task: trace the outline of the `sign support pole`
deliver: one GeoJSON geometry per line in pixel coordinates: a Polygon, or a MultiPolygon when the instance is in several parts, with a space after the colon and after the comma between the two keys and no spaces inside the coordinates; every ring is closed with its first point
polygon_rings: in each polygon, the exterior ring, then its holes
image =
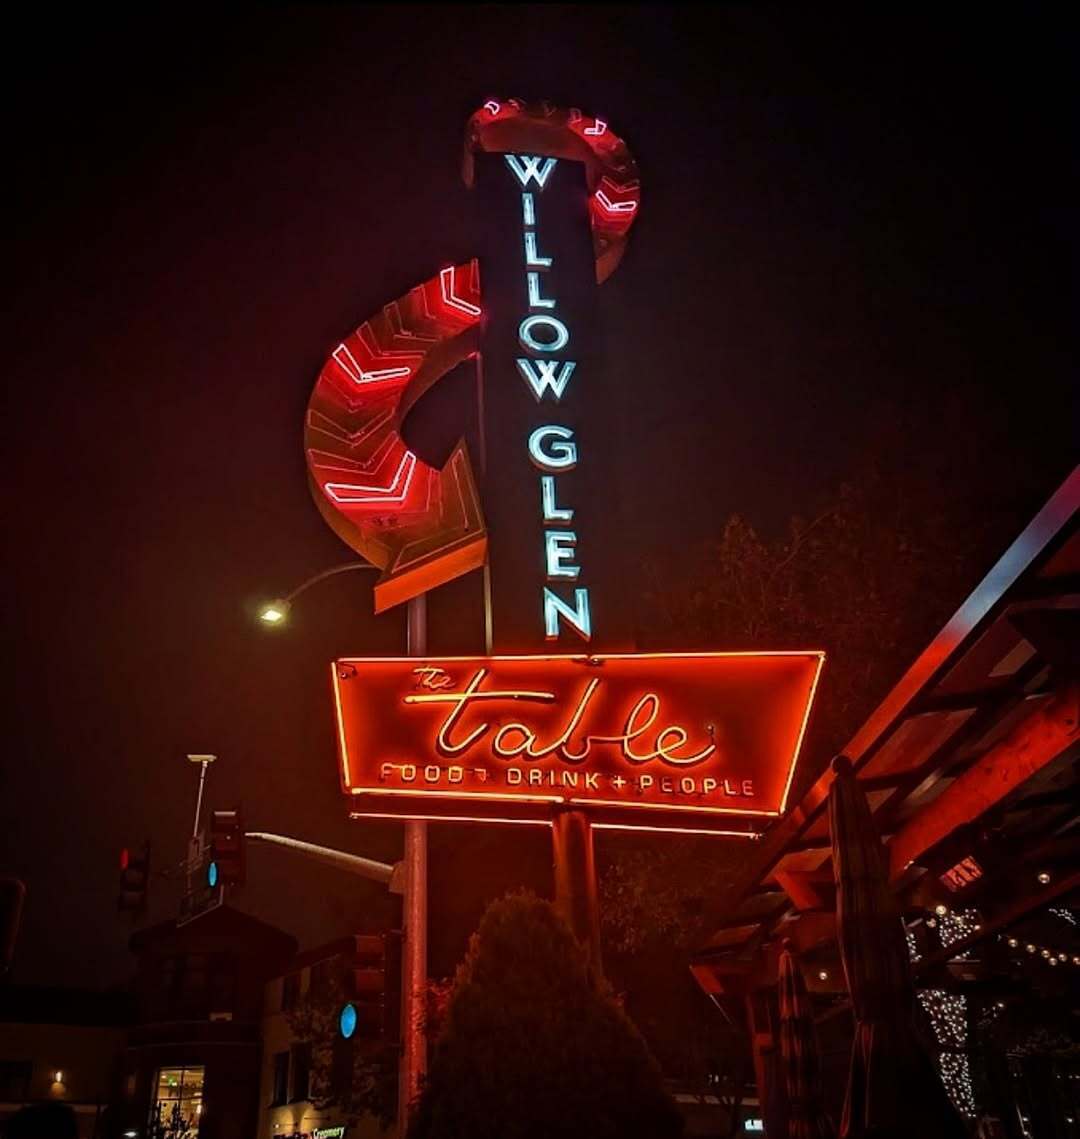
{"type": "MultiPolygon", "coordinates": [[[[399,1135],[405,1136],[410,1111],[420,1092],[427,1062],[425,1028],[427,973],[427,861],[428,845],[427,822],[409,820],[404,823],[404,848],[405,886],[403,900],[403,944],[401,996],[402,1048],[399,1071],[398,1120],[399,1135]]],[[[425,656],[427,651],[427,596],[422,594],[408,601],[407,630],[408,652],[410,656],[425,656]]]]}
{"type": "Polygon", "coordinates": [[[568,923],[579,941],[586,949],[590,962],[599,977],[602,973],[598,904],[592,827],[586,812],[578,809],[556,810],[553,821],[552,832],[556,908],[568,923]]]}

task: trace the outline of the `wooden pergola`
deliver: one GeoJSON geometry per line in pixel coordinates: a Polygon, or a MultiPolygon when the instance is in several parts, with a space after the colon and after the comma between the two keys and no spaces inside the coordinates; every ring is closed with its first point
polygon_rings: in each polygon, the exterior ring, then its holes
{"type": "MultiPolygon", "coordinates": [[[[1050,499],[843,749],[854,766],[888,851],[891,879],[908,919],[917,985],[953,991],[1011,991],[1001,953],[1028,945],[1013,934],[1050,907],[1066,907],[1080,895],[1080,734],[1080,473],[1078,467],[1050,499]],[[936,928],[935,915],[967,914],[966,924],[951,922],[951,940],[923,935],[936,928]]],[[[833,775],[828,768],[750,853],[744,872],[715,907],[715,932],[695,955],[691,969],[702,989],[716,1001],[737,1000],[745,1005],[762,1105],[770,1098],[770,1056],[776,1041],[775,988],[781,943],[793,938],[824,1019],[843,1015],[847,998],[836,943],[833,880],[826,803],[833,775]]],[[[1079,943],[1064,930],[1054,947],[1067,954],[1057,977],[1080,989],[1079,943]]]]}

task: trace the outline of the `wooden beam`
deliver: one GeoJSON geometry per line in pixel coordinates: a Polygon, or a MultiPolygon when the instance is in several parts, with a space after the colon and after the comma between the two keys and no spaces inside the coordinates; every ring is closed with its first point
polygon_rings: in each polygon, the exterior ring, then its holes
{"type": "Polygon", "coordinates": [[[797,910],[801,912],[806,911],[833,910],[835,903],[835,886],[831,867],[809,871],[801,870],[787,870],[776,867],[773,876],[786,893],[797,910]]]}
{"type": "MultiPolygon", "coordinates": [[[[933,687],[1005,607],[1012,592],[1050,558],[1072,532],[1080,502],[1080,468],[1078,464],[958,610],[843,749],[858,772],[912,711],[916,701],[933,687]]],[[[717,922],[734,910],[772,871],[784,854],[797,845],[825,807],[833,777],[829,766],[794,806],[768,830],[745,861],[743,872],[704,917],[707,924],[717,922]]]]}
{"type": "Polygon", "coordinates": [[[1051,700],[1043,704],[959,777],[935,800],[906,824],[889,843],[890,877],[899,878],[909,866],[958,827],[979,817],[1006,798],[1080,739],[1080,684],[1071,682],[1051,700]]]}

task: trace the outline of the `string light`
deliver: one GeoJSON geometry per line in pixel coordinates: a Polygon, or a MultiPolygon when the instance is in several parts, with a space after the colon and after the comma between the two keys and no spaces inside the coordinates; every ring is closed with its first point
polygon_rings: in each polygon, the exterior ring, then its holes
{"type": "Polygon", "coordinates": [[[929,1018],[939,1049],[938,1063],[943,1084],[958,1111],[970,1119],[975,1116],[976,1108],[970,1064],[966,1051],[967,1037],[967,999],[963,996],[951,994],[943,990],[920,990],[918,997],[929,1018]]]}
{"type": "Polygon", "coordinates": [[[908,951],[910,960],[914,962],[918,961],[920,957],[915,936],[910,928],[906,928],[905,933],[908,951]]]}
{"type": "MultiPolygon", "coordinates": [[[[949,911],[946,907],[946,913],[940,917],[940,939],[943,946],[947,947],[970,936],[981,929],[978,912],[973,909],[958,911],[949,911]]],[[[966,952],[957,955],[959,959],[965,959],[970,955],[966,952]]]]}
{"type": "MultiPolygon", "coordinates": [[[[966,997],[952,994],[940,989],[918,991],[918,998],[929,1019],[939,1049],[938,1064],[943,1084],[957,1110],[967,1118],[975,1118],[976,1106],[970,1063],[966,1050],[968,1033],[968,1003],[966,997]]],[[[979,927],[975,910],[952,912],[943,904],[934,908],[941,925],[938,933],[942,946],[948,946],[963,939],[979,927]]],[[[909,927],[905,932],[909,955],[912,961],[919,961],[920,955],[913,930],[909,927]]],[[[939,922],[933,917],[926,917],[925,924],[930,929],[938,928],[939,922]]]]}
{"type": "MultiPolygon", "coordinates": [[[[1067,964],[1071,961],[1073,965],[1080,965],[1080,955],[1073,955],[1058,948],[1042,946],[1029,942],[1022,946],[1028,955],[1037,955],[1052,965],[1067,964]]],[[[1010,949],[1018,949],[1020,944],[1015,937],[1009,937],[1006,942],[1010,949]]]]}

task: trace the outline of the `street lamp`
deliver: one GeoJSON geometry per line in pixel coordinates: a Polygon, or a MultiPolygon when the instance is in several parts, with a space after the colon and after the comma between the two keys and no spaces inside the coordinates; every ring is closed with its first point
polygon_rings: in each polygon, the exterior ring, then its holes
{"type": "Polygon", "coordinates": [[[308,578],[284,597],[272,600],[261,606],[258,613],[258,619],[267,627],[279,627],[286,624],[294,600],[312,586],[330,577],[346,572],[357,570],[373,570],[377,567],[366,561],[353,561],[336,566],[320,572],[308,578]]]}
{"type": "MultiPolygon", "coordinates": [[[[401,1122],[407,1118],[409,1107],[419,1093],[426,1069],[425,1029],[419,1011],[423,1004],[427,981],[427,827],[426,821],[406,819],[404,823],[405,838],[401,885],[403,897],[402,914],[406,948],[402,959],[402,1023],[404,1036],[399,1065],[398,1098],[398,1117],[401,1122]]],[[[259,610],[259,619],[265,626],[277,628],[285,625],[293,601],[310,587],[330,577],[354,570],[379,568],[366,561],[353,561],[330,568],[310,577],[284,597],[267,603],[259,610]]],[[[425,656],[427,651],[427,619],[426,592],[409,599],[407,614],[407,643],[409,656],[425,656]]],[[[346,1004],[338,1027],[346,1040],[355,1029],[355,1007],[346,1004]]]]}
{"type": "Polygon", "coordinates": [[[268,625],[277,625],[286,621],[290,606],[289,602],[282,599],[266,603],[260,610],[259,619],[268,625]]]}

